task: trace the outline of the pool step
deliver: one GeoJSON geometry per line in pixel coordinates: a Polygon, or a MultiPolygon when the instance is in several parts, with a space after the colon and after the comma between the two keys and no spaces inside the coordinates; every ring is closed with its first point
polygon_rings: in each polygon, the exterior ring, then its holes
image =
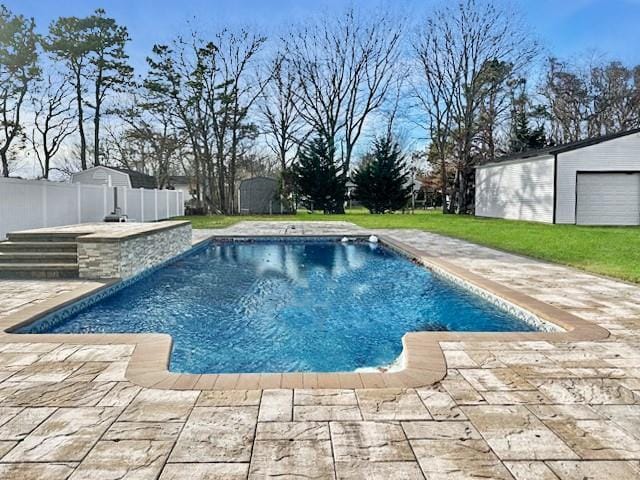
{"type": "Polygon", "coordinates": [[[73,242],[44,242],[22,241],[5,241],[0,243],[0,252],[48,252],[61,253],[65,252],[76,253],[77,249],[77,243],[73,242]]]}
{"type": "Polygon", "coordinates": [[[72,237],[68,235],[16,234],[9,233],[9,241],[0,242],[0,278],[21,279],[55,279],[78,278],[79,272],[77,253],[77,245],[75,241],[76,233],[72,237]]]}
{"type": "Polygon", "coordinates": [[[20,264],[24,263],[31,264],[77,264],[77,252],[36,252],[32,251],[28,252],[20,251],[4,252],[0,251],[0,264],[20,264]]]}
{"type": "Polygon", "coordinates": [[[58,264],[54,263],[36,263],[32,264],[26,263],[0,263],[0,277],[4,278],[19,279],[49,279],[78,278],[78,267],[77,263],[62,263],[58,264]]]}

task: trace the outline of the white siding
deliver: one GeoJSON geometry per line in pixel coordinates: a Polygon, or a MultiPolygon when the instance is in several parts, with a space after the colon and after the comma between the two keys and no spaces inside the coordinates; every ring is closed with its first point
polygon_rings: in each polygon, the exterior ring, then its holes
{"type": "Polygon", "coordinates": [[[593,145],[558,154],[558,174],[556,223],[576,224],[576,180],[578,171],[640,171],[640,133],[635,133],[593,145]]]}
{"type": "Polygon", "coordinates": [[[111,169],[107,167],[100,166],[72,174],[71,179],[72,183],[79,183],[97,185],[109,185],[109,177],[111,180],[111,186],[126,187],[132,188],[128,174],[111,169]]]}
{"type": "Polygon", "coordinates": [[[546,156],[482,167],[476,169],[476,196],[475,203],[477,216],[491,217],[552,223],[553,219],[554,185],[554,156],[546,156]]]}
{"type": "Polygon", "coordinates": [[[183,192],[184,197],[187,202],[191,200],[191,199],[195,197],[191,194],[191,190],[189,186],[190,185],[178,184],[180,185],[175,185],[175,191],[178,191],[183,192]]]}

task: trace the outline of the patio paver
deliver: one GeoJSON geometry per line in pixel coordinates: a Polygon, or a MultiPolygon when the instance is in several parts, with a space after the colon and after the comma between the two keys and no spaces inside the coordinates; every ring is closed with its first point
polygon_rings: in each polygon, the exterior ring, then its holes
{"type": "MultiPolygon", "coordinates": [[[[286,378],[300,389],[282,388],[280,374],[259,376],[255,385],[239,390],[214,390],[218,377],[203,375],[196,384],[184,383],[184,391],[142,387],[127,380],[126,372],[135,347],[117,339],[84,345],[64,341],[38,342],[36,337],[0,344],[0,478],[12,480],[88,478],[239,479],[302,475],[331,479],[447,479],[466,478],[525,479],[640,478],[640,287],[432,234],[408,230],[376,231],[517,292],[609,329],[610,337],[599,340],[453,340],[440,342],[447,364],[447,374],[439,383],[419,388],[341,388],[340,380],[323,389],[312,389],[331,379],[313,375],[286,378]]],[[[91,281],[0,281],[0,320],[89,287],[91,281]]],[[[216,234],[342,234],[367,232],[344,222],[298,224],[262,222],[244,222],[216,234]]],[[[363,384],[371,380],[364,375],[341,380],[363,384]]],[[[155,382],[178,383],[178,379],[159,379],[155,382]]]]}

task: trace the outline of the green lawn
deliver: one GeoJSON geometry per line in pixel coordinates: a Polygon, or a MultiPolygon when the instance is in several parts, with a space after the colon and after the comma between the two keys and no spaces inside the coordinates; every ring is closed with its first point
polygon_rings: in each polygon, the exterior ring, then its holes
{"type": "Polygon", "coordinates": [[[573,266],[588,271],[640,283],[640,227],[587,227],[571,225],[549,225],[526,222],[479,218],[470,216],[444,215],[438,212],[422,212],[414,214],[371,215],[362,210],[355,210],[343,215],[331,215],[300,213],[294,216],[197,216],[184,218],[192,221],[194,228],[222,228],[243,220],[303,221],[308,220],[346,220],[366,228],[408,228],[429,231],[467,240],[480,244],[541,259],[573,266]]]}

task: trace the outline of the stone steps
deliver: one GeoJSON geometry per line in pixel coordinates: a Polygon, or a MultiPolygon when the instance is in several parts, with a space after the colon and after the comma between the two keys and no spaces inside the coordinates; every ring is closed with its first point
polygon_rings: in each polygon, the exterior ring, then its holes
{"type": "Polygon", "coordinates": [[[45,264],[41,263],[34,264],[24,263],[0,263],[0,277],[4,278],[27,279],[51,279],[74,278],[78,278],[78,263],[49,263],[45,264]]]}
{"type": "Polygon", "coordinates": [[[69,253],[77,253],[77,244],[74,242],[56,242],[52,241],[46,242],[18,241],[5,241],[0,243],[0,252],[22,252],[29,253],[38,252],[69,253]]]}
{"type": "Polygon", "coordinates": [[[17,234],[9,233],[7,242],[0,242],[0,278],[23,279],[49,279],[78,278],[79,272],[77,253],[77,244],[75,240],[78,234],[17,234]]]}
{"type": "Polygon", "coordinates": [[[24,263],[31,264],[77,264],[77,252],[36,252],[32,251],[28,252],[21,251],[1,252],[0,250],[0,264],[20,264],[24,263]]]}

